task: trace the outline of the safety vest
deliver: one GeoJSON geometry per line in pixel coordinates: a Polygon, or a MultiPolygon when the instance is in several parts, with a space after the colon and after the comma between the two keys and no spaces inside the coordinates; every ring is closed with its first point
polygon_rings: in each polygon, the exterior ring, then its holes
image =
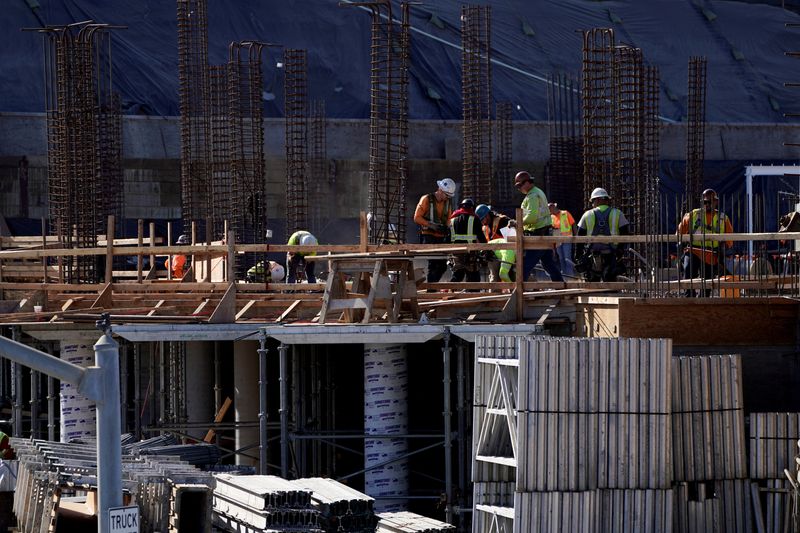
{"type": "MultiPolygon", "coordinates": [[[[504,215],[498,214],[493,217],[493,219],[490,225],[484,226],[484,233],[488,241],[494,239],[503,238],[503,237],[499,230],[500,223],[505,219],[505,220],[509,221],[510,219],[504,215]]],[[[504,227],[508,227],[508,223],[507,221],[504,227]]]]}
{"type": "Polygon", "coordinates": [[[458,217],[450,221],[451,242],[459,242],[474,243],[477,241],[477,237],[474,232],[474,222],[476,217],[469,215],[467,225],[467,233],[456,233],[455,224],[458,217]]]}
{"type": "Polygon", "coordinates": [[[524,219],[524,231],[532,231],[551,225],[551,215],[549,211],[547,198],[542,190],[534,186],[527,194],[522,203],[524,219]]]}
{"type": "MultiPolygon", "coordinates": [[[[589,211],[586,215],[586,231],[588,236],[604,235],[608,236],[613,235],[619,235],[619,222],[621,214],[620,210],[616,208],[607,207],[607,209],[601,209],[600,206],[589,211]]],[[[604,252],[613,251],[616,247],[616,243],[592,243],[590,248],[594,251],[604,252]]]]}
{"type": "MultiPolygon", "coordinates": [[[[705,213],[703,209],[693,209],[691,217],[691,222],[690,233],[694,235],[711,234],[722,234],[726,232],[726,215],[715,210],[711,225],[705,224],[706,218],[705,213]]],[[[695,241],[693,240],[691,244],[696,247],[719,248],[719,241],[695,241]]]]}
{"type": "MultiPolygon", "coordinates": [[[[569,221],[569,213],[564,210],[560,210],[559,221],[559,230],[562,235],[572,235],[572,227],[569,221]]],[[[555,214],[551,216],[555,219],[555,214]]]]}

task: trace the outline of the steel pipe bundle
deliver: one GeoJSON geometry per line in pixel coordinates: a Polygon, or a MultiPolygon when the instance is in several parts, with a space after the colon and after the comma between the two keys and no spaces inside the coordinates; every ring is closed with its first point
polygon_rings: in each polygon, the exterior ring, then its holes
{"type": "Polygon", "coordinates": [[[300,489],[311,492],[312,505],[320,514],[320,528],[327,532],[360,532],[374,529],[379,520],[374,513],[374,499],[369,496],[332,479],[324,478],[301,478],[290,482],[300,489]]]}
{"type": "Polygon", "coordinates": [[[672,443],[674,451],[674,477],[676,481],[700,481],[707,480],[740,479],[747,477],[741,371],[741,360],[739,355],[716,355],[712,356],[684,357],[675,358],[672,367],[672,443]]]}
{"type": "Polygon", "coordinates": [[[751,479],[784,479],[784,469],[794,470],[797,466],[793,459],[797,456],[797,443],[800,438],[800,413],[751,413],[749,431],[749,470],[751,479]]]}
{"type": "Polygon", "coordinates": [[[677,533],[735,532],[735,533],[752,531],[750,483],[746,480],[726,480],[722,481],[691,483],[677,483],[675,489],[675,507],[673,531],[677,533]]]}
{"type": "Polygon", "coordinates": [[[670,416],[669,418],[671,341],[663,339],[605,339],[542,338],[520,340],[519,379],[519,396],[517,406],[517,491],[553,490],[589,490],[597,488],[669,488],[671,483],[670,416]]]}
{"type": "Polygon", "coordinates": [[[439,533],[452,532],[456,530],[455,526],[433,519],[409,512],[392,512],[388,513],[382,513],[378,516],[380,520],[377,527],[376,533],[439,533]]]}
{"type": "Polygon", "coordinates": [[[276,476],[234,476],[226,474],[218,474],[214,476],[216,483],[213,496],[214,519],[216,524],[230,526],[231,522],[260,530],[266,529],[278,531],[322,531],[319,525],[320,517],[319,511],[311,507],[311,491],[302,489],[288,481],[276,476]]]}

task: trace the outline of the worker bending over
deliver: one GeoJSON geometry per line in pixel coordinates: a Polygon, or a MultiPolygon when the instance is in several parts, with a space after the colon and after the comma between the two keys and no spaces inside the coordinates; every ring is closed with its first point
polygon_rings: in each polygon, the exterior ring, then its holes
{"type": "MultiPolygon", "coordinates": [[[[470,244],[487,242],[479,220],[474,211],[475,205],[473,199],[467,198],[461,201],[459,209],[452,214],[450,221],[450,235],[452,243],[463,243],[470,244]]],[[[453,255],[453,273],[450,282],[461,282],[466,275],[466,282],[480,282],[480,253],[473,251],[453,255]]]]}
{"type": "MultiPolygon", "coordinates": [[[[499,280],[503,282],[511,282],[516,281],[515,263],[516,259],[516,252],[512,249],[496,249],[490,251],[488,264],[490,275],[490,283],[499,280]]],[[[500,243],[507,243],[506,239],[501,237],[488,242],[493,244],[500,243]]]]}
{"type": "Polygon", "coordinates": [[[285,275],[285,270],[282,265],[274,261],[261,261],[249,268],[246,273],[246,281],[249,283],[277,283],[283,280],[285,275]]]}
{"type": "Polygon", "coordinates": [[[503,237],[501,229],[514,226],[514,222],[507,216],[496,212],[489,206],[485,204],[479,204],[475,210],[475,214],[481,221],[487,241],[503,237]]]}
{"type": "MultiPolygon", "coordinates": [[[[315,261],[306,261],[304,257],[316,255],[316,252],[287,252],[288,283],[297,283],[297,273],[299,269],[304,269],[307,283],[316,283],[315,272],[315,261]]],[[[316,237],[309,232],[304,230],[299,230],[292,234],[287,243],[290,246],[314,246],[318,245],[318,241],[316,237]]]]}
{"type": "MultiPolygon", "coordinates": [[[[166,269],[171,272],[171,278],[181,280],[188,269],[187,261],[187,256],[183,254],[176,254],[169,256],[165,262],[166,269]]],[[[188,238],[184,233],[177,238],[175,245],[185,245],[189,244],[188,238]]]]}

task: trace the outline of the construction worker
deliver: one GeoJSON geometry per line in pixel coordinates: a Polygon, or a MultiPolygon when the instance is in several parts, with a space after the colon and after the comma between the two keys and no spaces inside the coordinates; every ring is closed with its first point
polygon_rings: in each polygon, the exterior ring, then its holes
{"type": "Polygon", "coordinates": [[[5,460],[10,460],[15,458],[15,454],[13,449],[10,444],[10,438],[4,431],[0,431],[0,459],[5,460]]]}
{"type": "MultiPolygon", "coordinates": [[[[316,255],[316,252],[287,252],[288,283],[297,283],[297,273],[299,268],[304,268],[306,279],[308,283],[316,283],[315,272],[315,261],[306,261],[304,257],[316,255]]],[[[309,232],[304,230],[299,230],[292,234],[288,240],[287,245],[292,246],[314,246],[318,245],[318,241],[316,237],[309,232]]]]}
{"type": "Polygon", "coordinates": [[[262,282],[271,283],[277,283],[284,279],[285,274],[285,270],[283,266],[277,262],[273,261],[261,261],[249,268],[246,273],[246,281],[249,283],[258,283],[262,282]],[[265,266],[267,266],[266,272],[265,270],[265,266]]]}
{"type": "MultiPolygon", "coordinates": [[[[610,243],[592,243],[588,246],[583,243],[578,243],[576,253],[575,269],[584,274],[586,281],[616,281],[618,275],[624,273],[624,266],[621,261],[626,248],[624,244],[610,243]]],[[[590,197],[592,208],[584,213],[578,223],[578,236],[619,235],[629,235],[629,224],[624,214],[618,209],[610,206],[610,196],[604,188],[595,188],[592,192],[590,197]]]]}
{"type": "MultiPolygon", "coordinates": [[[[414,222],[419,225],[420,242],[424,244],[439,244],[449,242],[449,222],[452,212],[452,199],[456,190],[456,183],[450,178],[445,178],[436,182],[438,187],[436,191],[422,196],[417,205],[414,216],[414,222]]],[[[446,259],[433,259],[428,261],[427,282],[432,283],[439,282],[447,268],[446,259]]]]}
{"type": "MultiPolygon", "coordinates": [[[[475,214],[475,204],[472,199],[467,198],[461,201],[460,208],[451,214],[450,225],[450,238],[452,243],[486,243],[487,241],[481,227],[480,221],[475,214]]],[[[480,254],[476,252],[469,252],[461,254],[453,254],[453,273],[450,282],[461,282],[466,277],[466,282],[480,282],[480,254]]]]}
{"type": "MultiPolygon", "coordinates": [[[[164,264],[167,270],[171,272],[172,278],[180,280],[184,277],[186,270],[188,270],[187,264],[187,256],[182,254],[175,254],[167,258],[164,264]]],[[[175,245],[186,245],[190,243],[186,234],[182,234],[177,239],[175,245]]]]}
{"type": "MultiPolygon", "coordinates": [[[[491,250],[491,253],[488,263],[490,274],[490,283],[499,280],[505,282],[511,282],[515,281],[516,275],[515,268],[516,254],[513,249],[504,250],[502,249],[491,250]]],[[[488,241],[493,244],[498,243],[508,243],[505,238],[501,237],[488,241]]]]}
{"type": "MultiPolygon", "coordinates": [[[[706,189],[702,194],[703,208],[695,209],[685,214],[675,233],[696,235],[689,246],[684,247],[682,258],[682,275],[684,279],[693,279],[697,277],[708,279],[727,273],[723,262],[725,257],[724,250],[726,244],[729,248],[734,244],[730,241],[724,242],[703,239],[701,235],[731,233],[733,229],[729,218],[718,210],[718,195],[713,189],[706,189]]],[[[684,294],[689,297],[697,295],[694,290],[688,289],[684,294]]],[[[710,296],[712,290],[706,289],[703,295],[710,296]]]]}
{"type": "Polygon", "coordinates": [[[487,241],[503,237],[500,230],[509,226],[513,227],[513,221],[505,215],[496,212],[489,206],[485,204],[479,204],[475,210],[475,214],[481,221],[487,241]]]}
{"type": "MultiPolygon", "coordinates": [[[[525,236],[534,236],[549,235],[552,226],[547,198],[543,191],[534,185],[531,175],[524,170],[515,175],[515,186],[525,197],[522,203],[524,232],[525,236]]],[[[527,280],[531,273],[540,261],[552,281],[563,282],[563,277],[553,257],[552,248],[542,249],[526,250],[524,254],[524,265],[523,280],[527,280]]]]}
{"type": "MultiPolygon", "coordinates": [[[[571,213],[566,210],[559,209],[557,203],[551,201],[548,206],[551,216],[552,234],[559,236],[573,236],[575,232],[575,221],[571,213]]],[[[555,253],[557,254],[562,274],[570,276],[574,276],[572,246],[572,242],[565,242],[556,246],[555,253]]]]}

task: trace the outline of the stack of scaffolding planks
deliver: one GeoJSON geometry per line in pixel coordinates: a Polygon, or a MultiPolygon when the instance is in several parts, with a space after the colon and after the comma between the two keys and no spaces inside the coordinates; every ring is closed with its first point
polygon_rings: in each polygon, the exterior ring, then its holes
{"type": "MultiPolygon", "coordinates": [[[[65,499],[62,503],[62,495],[74,495],[81,501],[91,498],[97,489],[96,449],[94,444],[71,444],[38,440],[12,439],[12,445],[20,462],[13,509],[22,533],[53,530],[58,519],[60,507],[68,507],[65,499]]],[[[210,533],[211,508],[210,501],[212,479],[210,475],[174,457],[149,456],[145,458],[123,454],[122,461],[123,487],[131,504],[140,508],[141,531],[169,531],[189,530],[210,533]]],[[[94,510],[85,504],[81,512],[90,518],[94,510]]]]}
{"type": "Polygon", "coordinates": [[[795,488],[792,484],[797,478],[797,473],[800,463],[795,462],[795,458],[798,454],[798,443],[800,439],[800,413],[790,413],[768,412],[768,413],[750,413],[749,440],[749,459],[751,483],[751,493],[756,519],[763,530],[770,533],[791,530],[793,495],[795,488]]]}
{"type": "Polygon", "coordinates": [[[379,522],[375,533],[450,533],[456,531],[455,526],[410,512],[388,512],[378,514],[379,522]]]}
{"type": "Polygon", "coordinates": [[[320,533],[324,531],[320,525],[320,512],[312,507],[311,498],[311,491],[302,489],[289,481],[276,476],[235,476],[227,474],[218,474],[214,476],[216,483],[213,494],[213,525],[228,531],[263,531],[288,532],[301,531],[311,533],[320,533]]]}
{"type": "Polygon", "coordinates": [[[300,489],[311,492],[312,507],[320,513],[320,526],[326,533],[374,531],[378,519],[374,512],[374,499],[367,495],[329,478],[301,478],[290,482],[300,489]]]}
{"type": "Polygon", "coordinates": [[[674,357],[672,368],[672,417],[673,423],[672,440],[674,452],[674,476],[676,483],[675,518],[674,531],[682,533],[717,531],[743,532],[752,530],[751,502],[746,460],[742,384],[741,358],[736,354],[674,357]]]}
{"type": "Polygon", "coordinates": [[[475,518],[473,531],[487,531],[500,526],[516,532],[539,531],[668,531],[672,525],[672,467],[670,433],[670,387],[671,341],[659,339],[596,339],[486,336],[476,338],[474,457],[473,475],[481,476],[475,485],[475,518]],[[509,488],[513,481],[513,508],[509,514],[509,488]],[[504,477],[490,479],[493,472],[504,477]]]}

